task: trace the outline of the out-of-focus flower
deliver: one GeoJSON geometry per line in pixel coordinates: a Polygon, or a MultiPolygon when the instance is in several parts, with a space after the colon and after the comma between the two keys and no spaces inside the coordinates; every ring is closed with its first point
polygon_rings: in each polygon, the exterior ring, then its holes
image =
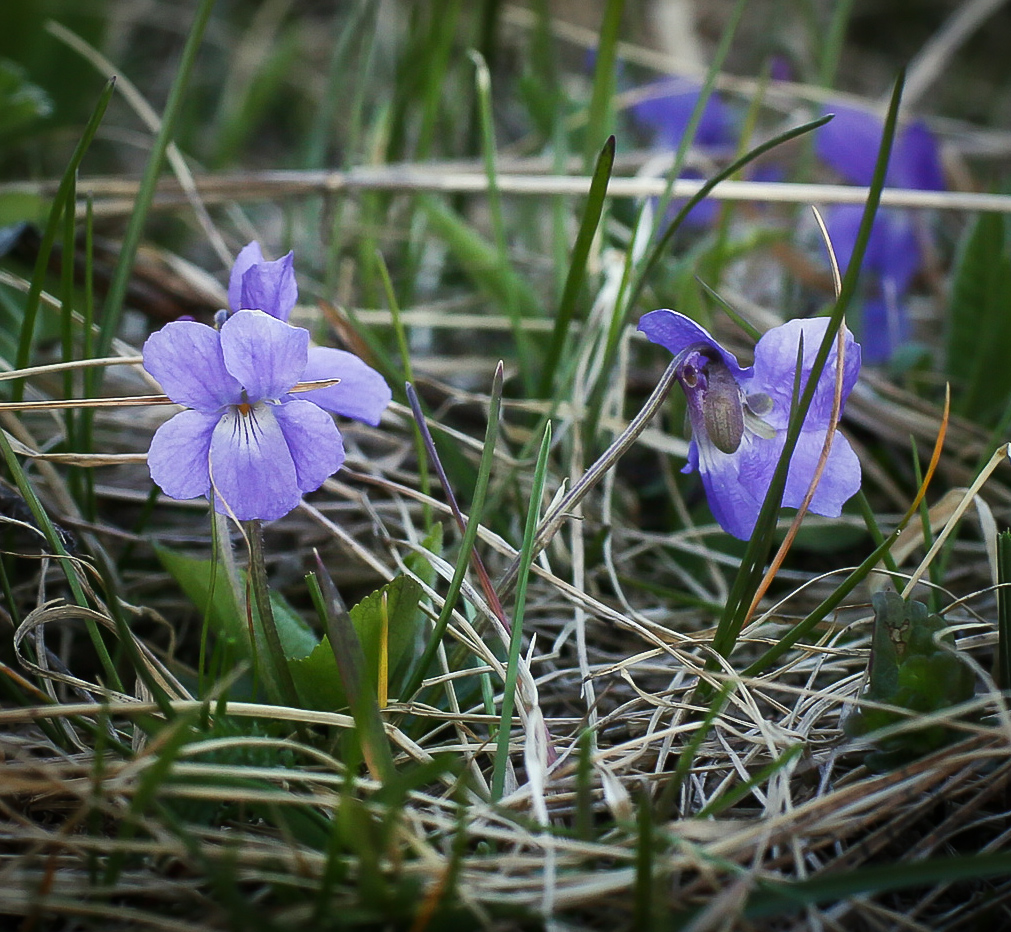
{"type": "MultiPolygon", "coordinates": [[[[886,362],[897,346],[909,339],[910,329],[903,300],[923,263],[923,239],[922,213],[894,208],[878,208],[862,267],[872,277],[866,297],[861,337],[868,362],[886,362]]],[[[816,132],[816,153],[846,181],[869,187],[883,132],[883,123],[871,113],[843,106],[832,108],[835,118],[816,132]]],[[[921,120],[906,125],[896,136],[885,181],[888,187],[942,191],[945,186],[937,141],[921,120]]],[[[841,270],[845,272],[853,252],[863,210],[860,205],[834,205],[825,212],[825,220],[841,270]]]]}
{"type": "MultiPolygon", "coordinates": [[[[649,95],[629,108],[634,118],[652,132],[654,145],[675,151],[680,144],[700,95],[701,87],[693,82],[679,79],[672,82],[667,81],[641,90],[649,95]]],[[[708,97],[699,122],[693,143],[697,146],[722,152],[732,151],[737,139],[731,112],[715,93],[708,97]]]]}
{"type": "MultiPolygon", "coordinates": [[[[634,119],[651,133],[654,145],[661,150],[677,151],[700,96],[701,87],[690,81],[677,79],[655,85],[655,94],[649,87],[641,89],[650,95],[629,107],[634,119]]],[[[694,146],[710,157],[726,157],[733,154],[736,138],[731,112],[716,94],[711,94],[706,101],[693,141],[694,146]]],[[[710,226],[716,221],[720,209],[717,201],[706,199],[694,207],[684,220],[688,226],[698,229],[710,226]]],[[[678,176],[684,179],[704,180],[706,174],[695,165],[687,165],[678,176]]],[[[668,223],[686,201],[678,198],[669,205],[666,216],[668,223]]]]}
{"type": "MultiPolygon", "coordinates": [[[[685,473],[698,469],[713,516],[725,531],[743,540],[750,537],[784,446],[797,365],[798,347],[803,338],[800,383],[803,391],[827,327],[827,318],[792,320],[765,333],[755,347],[755,365],[745,368],[704,329],[686,316],[671,310],[661,309],[643,315],[638,326],[648,339],[665,347],[677,358],[676,376],[686,396],[692,438],[685,473]]],[[[798,508],[808,491],[825,443],[833,403],[837,350],[833,347],[816,389],[793,454],[781,505],[798,508]]],[[[861,476],[860,462],[845,437],[837,433],[810,507],[811,512],[830,517],[840,516],[843,504],[860,489],[861,476]]],[[[843,405],[857,380],[861,362],[861,347],[846,333],[842,396],[843,405]]]]}
{"type": "Polygon", "coordinates": [[[144,366],[159,382],[170,399],[186,408],[156,430],[147,459],[153,481],[168,495],[179,500],[211,495],[217,512],[234,514],[239,520],[277,520],[297,505],[303,493],[317,489],[344,461],[343,441],[329,411],[377,424],[392,395],[382,376],[352,354],[331,348],[309,346],[309,332],[286,323],[297,297],[292,254],[273,262],[265,262],[255,241],[240,251],[229,284],[230,313],[222,318],[219,330],[193,321],[173,321],[151,336],[143,346],[144,366]],[[299,382],[340,379],[337,384],[305,392],[291,392],[299,382]]]}

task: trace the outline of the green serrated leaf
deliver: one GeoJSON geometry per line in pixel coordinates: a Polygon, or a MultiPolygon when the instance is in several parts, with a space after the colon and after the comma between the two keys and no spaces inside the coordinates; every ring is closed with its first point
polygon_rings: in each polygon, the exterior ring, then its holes
{"type": "Polygon", "coordinates": [[[963,239],[957,258],[951,291],[946,370],[954,389],[953,410],[979,423],[992,424],[1003,411],[1011,388],[1011,369],[1005,364],[1011,345],[1011,260],[1008,256],[1004,218],[996,214],[982,214],[963,239]]]}
{"type": "MultiPolygon", "coordinates": [[[[398,576],[350,609],[350,616],[361,644],[365,660],[365,674],[373,692],[377,689],[382,618],[381,607],[383,592],[387,597],[387,615],[389,622],[388,647],[388,662],[391,679],[390,698],[397,696],[395,673],[416,640],[416,634],[421,618],[418,608],[423,590],[416,581],[406,576],[398,576]]],[[[290,661],[289,666],[300,696],[310,707],[322,710],[331,710],[347,707],[348,701],[329,640],[325,636],[307,656],[290,661]]]]}
{"type": "MultiPolygon", "coordinates": [[[[249,654],[249,639],[245,616],[236,604],[221,567],[210,560],[187,556],[155,544],[156,554],[164,567],[196,606],[207,613],[210,626],[219,636],[224,637],[245,653],[249,654]]],[[[271,601],[280,640],[286,659],[291,661],[309,657],[318,646],[320,640],[308,624],[287,602],[279,593],[271,592],[271,601]]],[[[245,582],[244,572],[240,578],[245,582]]]]}

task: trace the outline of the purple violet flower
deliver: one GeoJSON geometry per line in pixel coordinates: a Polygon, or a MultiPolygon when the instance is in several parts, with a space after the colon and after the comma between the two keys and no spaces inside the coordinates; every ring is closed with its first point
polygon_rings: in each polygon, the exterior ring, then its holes
{"type": "MultiPolygon", "coordinates": [[[[875,363],[888,361],[897,346],[909,339],[911,330],[901,302],[923,264],[922,215],[912,211],[881,207],[877,212],[865,255],[863,269],[873,275],[866,301],[861,335],[867,360],[875,363]]],[[[851,184],[870,186],[884,125],[876,116],[868,112],[840,105],[834,108],[835,118],[817,131],[816,150],[820,158],[851,184]]],[[[945,184],[937,141],[922,121],[915,121],[896,134],[885,183],[891,187],[927,190],[944,190],[945,184]]],[[[853,252],[863,209],[860,205],[834,205],[825,212],[825,220],[841,270],[844,274],[853,252]]]]}
{"type": "MultiPolygon", "coordinates": [[[[685,392],[692,435],[685,473],[698,469],[713,516],[724,530],[741,540],[750,538],[784,445],[794,384],[799,343],[802,337],[801,386],[803,390],[828,323],[826,318],[792,320],[765,333],[755,347],[755,365],[745,368],[704,329],[687,316],[664,308],[643,315],[638,326],[648,339],[665,347],[678,359],[677,378],[685,392]]],[[[833,403],[837,351],[833,346],[793,453],[782,502],[783,507],[799,507],[808,489],[824,446],[833,403]]],[[[836,433],[824,471],[810,505],[811,512],[830,517],[840,516],[843,504],[860,489],[861,474],[860,462],[844,436],[836,433]]],[[[858,377],[861,361],[861,348],[847,331],[842,392],[843,406],[858,377]]]]}
{"type": "Polygon", "coordinates": [[[231,512],[241,520],[276,520],[295,508],[304,492],[316,490],[344,461],[343,441],[329,411],[377,425],[392,396],[382,376],[351,353],[327,347],[309,347],[309,331],[286,324],[297,297],[292,254],[272,262],[265,261],[255,241],[239,252],[229,283],[230,313],[217,329],[192,321],[174,321],[150,336],[143,347],[144,367],[155,377],[171,400],[186,407],[155,431],[147,459],[153,481],[171,498],[185,499],[212,494],[216,511],[231,512]],[[340,378],[336,385],[294,394],[290,393],[299,382],[340,378]]]}

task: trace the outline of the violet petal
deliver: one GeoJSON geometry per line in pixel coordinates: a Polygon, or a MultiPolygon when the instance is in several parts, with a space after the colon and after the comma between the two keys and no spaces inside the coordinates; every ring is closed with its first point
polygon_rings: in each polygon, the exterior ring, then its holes
{"type": "Polygon", "coordinates": [[[228,371],[240,381],[250,402],[279,398],[300,380],[306,364],[309,338],[308,331],[290,326],[258,310],[243,310],[231,316],[223,325],[221,331],[221,348],[228,371]]]}
{"type": "Polygon", "coordinates": [[[926,190],[944,190],[946,187],[937,139],[922,120],[917,120],[907,126],[898,138],[889,176],[891,182],[898,187],[926,190]]]}
{"type": "Polygon", "coordinates": [[[237,256],[232,268],[229,279],[228,292],[229,309],[233,312],[242,309],[242,283],[244,274],[254,265],[265,262],[258,241],[252,241],[244,247],[237,256]]]}
{"type": "Polygon", "coordinates": [[[209,453],[216,511],[227,514],[229,508],[239,520],[276,520],[295,508],[301,497],[292,457],[271,404],[260,403],[250,409],[230,408],[221,418],[212,434],[209,453]]]}
{"type": "Polygon", "coordinates": [[[314,390],[299,396],[329,411],[373,425],[378,425],[381,415],[392,399],[391,391],[381,374],[352,353],[328,347],[311,347],[308,352],[308,361],[300,381],[312,381],[339,377],[341,382],[331,387],[314,390]]]}
{"type": "Polygon", "coordinates": [[[315,490],[330,476],[337,472],[344,460],[344,451],[341,435],[330,414],[310,401],[292,400],[272,408],[294,462],[298,487],[303,493],[315,490]]]}
{"type": "Polygon", "coordinates": [[[286,323],[297,300],[298,291],[294,271],[294,256],[292,251],[285,256],[275,261],[257,263],[249,268],[242,276],[240,299],[240,309],[258,309],[286,323]]]}
{"type": "Polygon", "coordinates": [[[144,367],[159,383],[172,401],[206,413],[214,412],[224,405],[236,403],[241,399],[241,385],[228,371],[224,361],[219,333],[207,325],[190,321],[175,321],[167,324],[148,338],[143,347],[144,367]]]}
{"type": "Polygon", "coordinates": [[[147,461],[152,480],[171,498],[183,500],[206,495],[210,488],[208,462],[212,434],[220,418],[219,414],[207,414],[187,409],[177,414],[158,428],[151,441],[147,461]]]}
{"type": "Polygon", "coordinates": [[[714,349],[720,355],[733,377],[739,382],[751,378],[752,368],[742,368],[733,354],[727,351],[701,326],[681,313],[666,309],[659,309],[643,315],[640,319],[638,328],[650,341],[665,347],[676,357],[692,346],[702,344],[714,349]]]}
{"type": "MultiPolygon", "coordinates": [[[[792,320],[765,333],[756,345],[755,356],[754,377],[748,387],[749,393],[766,393],[773,401],[773,408],[763,419],[775,429],[785,429],[788,423],[799,342],[802,336],[804,341],[800,392],[803,392],[820,345],[828,326],[828,318],[813,318],[804,320],[792,320]]],[[[833,344],[804,422],[804,430],[823,429],[828,423],[833,402],[837,351],[833,344]]],[[[851,333],[847,330],[844,337],[846,347],[841,401],[844,405],[859,375],[861,360],[860,346],[855,342],[851,333]]]]}
{"type": "Polygon", "coordinates": [[[828,110],[834,114],[833,119],[816,131],[815,148],[819,157],[852,184],[869,186],[872,180],[882,135],[882,124],[876,116],[868,112],[843,105],[834,105],[828,110]]]}
{"type": "Polygon", "coordinates": [[[757,442],[754,437],[745,437],[739,449],[733,454],[721,453],[706,437],[697,437],[698,469],[710,508],[718,524],[727,532],[740,539],[748,539],[752,534],[768,485],[771,474],[753,467],[749,455],[756,446],[761,453],[764,447],[775,446],[775,441],[757,442]]]}

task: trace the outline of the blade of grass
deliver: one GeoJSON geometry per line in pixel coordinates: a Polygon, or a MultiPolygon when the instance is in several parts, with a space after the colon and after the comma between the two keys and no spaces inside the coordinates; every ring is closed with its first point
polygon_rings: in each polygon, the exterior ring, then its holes
{"type": "MultiPolygon", "coordinates": [[[[788,473],[790,459],[796,446],[805,418],[847,308],[855,292],[862,261],[872,229],[873,222],[885,180],[892,142],[895,136],[903,79],[901,72],[895,84],[870,189],[852,255],[824,337],[817,353],[798,403],[791,412],[783,450],[757,521],[755,530],[748,544],[713,641],[713,647],[722,657],[729,657],[734,647],[762,575],[762,570],[774,541],[776,524],[788,473]]],[[[701,683],[704,694],[708,687],[701,683]]]]}
{"type": "Polygon", "coordinates": [[[997,672],[996,681],[1001,690],[1011,689],[1011,531],[1005,530],[998,535],[998,623],[997,672]]]}
{"type": "MultiPolygon", "coordinates": [[[[97,131],[108,105],[115,87],[115,80],[111,79],[105,87],[64,172],[51,205],[47,222],[42,236],[30,286],[26,300],[14,368],[21,369],[26,367],[30,357],[36,320],[50,255],[59,229],[59,219],[65,209],[72,211],[74,207],[69,202],[70,192],[75,189],[77,170],[97,131]]],[[[23,398],[24,382],[19,380],[14,383],[11,396],[14,401],[19,401],[23,398]]]]}
{"type": "Polygon", "coordinates": [[[499,729],[495,754],[491,792],[492,800],[496,801],[502,798],[507,764],[509,755],[509,746],[514,705],[526,601],[526,592],[532,563],[535,557],[534,546],[540,508],[546,477],[551,441],[551,423],[547,422],[533,475],[530,501],[519,558],[516,592],[516,602],[514,610],[499,729]]]}
{"type": "MultiPolygon", "coordinates": [[[[119,256],[105,300],[96,350],[98,356],[108,355],[117,331],[133,266],[145,224],[168,148],[173,136],[201,43],[215,0],[199,0],[196,10],[169,93],[159,130],[155,137],[120,249],[119,256]]],[[[96,375],[100,382],[101,373],[96,375]]]]}
{"type": "Polygon", "coordinates": [[[587,260],[599,224],[606,198],[607,187],[613,168],[615,153],[615,137],[611,135],[598,156],[591,181],[590,189],[574,246],[563,291],[556,314],[548,351],[544,361],[537,397],[550,397],[556,371],[574,314],[578,297],[583,284],[587,260]]]}
{"type": "Polygon", "coordinates": [[[396,773],[392,754],[381,716],[378,699],[368,686],[364,652],[350,616],[346,610],[335,586],[318,553],[314,550],[316,572],[307,576],[310,592],[324,625],[345,690],[358,733],[366,763],[373,778],[383,783],[392,779],[396,773]]]}
{"type": "MultiPolygon", "coordinates": [[[[383,283],[392,320],[395,337],[403,368],[403,375],[406,382],[413,384],[414,378],[407,338],[401,315],[400,308],[389,271],[382,253],[378,252],[376,258],[377,267],[383,283]]],[[[419,476],[419,489],[426,499],[423,505],[423,519],[426,532],[430,531],[432,524],[432,509],[428,500],[431,487],[429,473],[428,459],[425,453],[425,442],[420,430],[416,424],[414,434],[419,476]]]]}
{"type": "Polygon", "coordinates": [[[614,116],[613,105],[616,89],[617,47],[625,0],[607,0],[603,15],[595,58],[594,77],[588,113],[584,154],[585,167],[589,169],[600,146],[598,133],[610,135],[614,116]]]}
{"type": "MultiPolygon", "coordinates": [[[[759,674],[780,657],[840,605],[847,595],[875,569],[916,513],[937,468],[947,429],[949,407],[946,401],[942,423],[925,477],[911,505],[892,533],[824,600],[805,618],[778,639],[776,643],[743,671],[742,676],[754,676],[759,674]]],[[[1001,458],[1007,455],[1008,445],[1004,446],[1001,458]]],[[[997,459],[995,454],[991,468],[996,465],[997,459]]]]}
{"type": "MultiPolygon", "coordinates": [[[[417,692],[430,667],[447,628],[471,560],[477,557],[474,547],[484,507],[498,433],[503,383],[503,367],[501,361],[496,369],[490,394],[488,423],[470,510],[470,516],[462,525],[462,538],[456,566],[440,613],[421,658],[402,695],[407,700],[417,692]]],[[[408,391],[423,436],[428,433],[413,387],[409,386],[408,391]]],[[[425,442],[439,471],[439,462],[429,434],[425,442]]],[[[447,487],[448,479],[441,477],[447,487]]],[[[463,521],[461,512],[457,521],[463,521]]]]}

